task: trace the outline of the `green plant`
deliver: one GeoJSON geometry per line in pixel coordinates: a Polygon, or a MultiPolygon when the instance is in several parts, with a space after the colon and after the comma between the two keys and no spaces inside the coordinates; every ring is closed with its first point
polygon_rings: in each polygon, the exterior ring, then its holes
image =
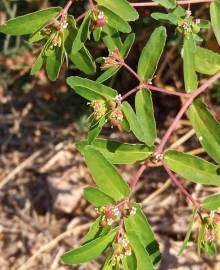
{"type": "Polygon", "coordinates": [[[44,45],[30,73],[35,75],[44,65],[50,80],[56,80],[59,74],[60,69],[64,62],[72,61],[77,68],[88,75],[94,75],[96,71],[96,64],[85,43],[93,36],[94,42],[103,42],[109,51],[109,56],[97,59],[104,71],[95,81],[85,78],[75,76],[67,78],[67,83],[79,95],[88,100],[88,104],[93,110],[90,119],[91,124],[87,140],[78,143],[77,148],[84,155],[86,163],[97,186],[84,188],[84,197],[96,208],[99,216],[86,235],[80,248],[69,251],[62,256],[63,262],[67,264],[80,264],[94,259],[104,251],[108,250],[107,258],[102,269],[130,269],[134,270],[153,269],[160,261],[159,245],[156,240],[152,230],[139,204],[134,201],[132,193],[145,169],[150,163],[161,163],[168,175],[187,199],[193,204],[193,210],[192,221],[179,254],[183,253],[186,247],[194,224],[199,218],[200,226],[198,231],[197,246],[198,254],[203,250],[210,255],[216,255],[215,236],[220,217],[216,211],[220,206],[220,195],[216,194],[199,201],[195,199],[184,187],[174,174],[175,173],[192,182],[207,185],[220,186],[220,125],[207,109],[200,96],[216,81],[220,79],[220,55],[200,46],[203,40],[200,31],[211,26],[220,45],[220,0],[200,0],[183,1],[167,0],[156,0],[152,2],[140,3],[130,3],[126,0],[96,0],[96,4],[90,0],[88,10],[75,20],[68,12],[74,1],[69,0],[64,8],[54,7],[10,20],[0,27],[1,32],[10,35],[30,35],[29,42],[39,42],[44,45]],[[125,60],[133,44],[135,36],[131,31],[129,22],[137,20],[139,16],[136,10],[140,7],[163,5],[169,13],[152,13],[151,17],[156,20],[174,25],[176,29],[176,33],[182,37],[183,43],[181,54],[183,61],[183,74],[186,93],[158,88],[152,84],[158,64],[166,43],[167,33],[165,26],[159,26],[154,30],[141,53],[136,71],[126,64],[125,60]],[[214,163],[209,162],[201,158],[167,148],[166,146],[179,121],[186,112],[191,122],[199,141],[214,163]],[[157,133],[151,94],[154,90],[168,95],[178,96],[183,100],[183,105],[158,145],[155,144],[157,133]],[[120,68],[125,68],[138,81],[137,86],[122,96],[114,89],[102,83],[118,72],[120,68]],[[97,138],[103,127],[107,122],[125,132],[132,132],[140,144],[130,144],[97,138]],[[128,185],[117,170],[114,164],[131,164],[137,162],[141,164],[139,169],[128,185]],[[193,17],[190,8],[191,3],[210,3],[211,22],[193,17]],[[199,87],[198,73],[212,76],[199,87]],[[126,99],[135,93],[135,111],[126,99]],[[120,32],[128,34],[124,40],[121,39],[120,32]],[[182,6],[189,5],[185,10],[182,6]]]}

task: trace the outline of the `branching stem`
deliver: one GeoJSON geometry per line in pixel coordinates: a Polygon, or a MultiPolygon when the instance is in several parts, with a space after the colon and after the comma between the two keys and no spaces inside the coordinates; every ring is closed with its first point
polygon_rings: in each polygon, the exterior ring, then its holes
{"type": "MultiPolygon", "coordinates": [[[[182,5],[196,4],[203,3],[209,3],[213,1],[214,0],[183,0],[181,1],[177,1],[177,4],[182,5]]],[[[143,2],[141,3],[131,3],[132,6],[136,8],[146,7],[150,7],[159,6],[160,4],[156,2],[143,2]]]]}

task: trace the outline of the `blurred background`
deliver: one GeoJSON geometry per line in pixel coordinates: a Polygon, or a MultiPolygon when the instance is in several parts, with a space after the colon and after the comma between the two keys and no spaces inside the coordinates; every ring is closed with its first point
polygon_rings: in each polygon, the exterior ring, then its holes
{"type": "MultiPolygon", "coordinates": [[[[65,270],[71,269],[88,270],[98,270],[103,259],[76,267],[62,265],[59,260],[60,255],[71,248],[79,245],[81,239],[96,216],[94,209],[82,198],[83,186],[92,184],[92,180],[81,156],[75,149],[74,143],[86,137],[88,129],[88,118],[90,111],[85,101],[68,88],[65,82],[66,77],[70,75],[83,75],[72,66],[63,66],[59,79],[55,82],[50,82],[42,69],[34,78],[29,73],[39,49],[36,45],[31,45],[22,37],[15,37],[0,35],[0,270],[44,270],[48,269],[65,270]]],[[[161,168],[149,168],[143,175],[135,193],[137,200],[141,203],[153,227],[161,246],[162,253],[162,262],[158,269],[199,270],[220,269],[219,258],[209,258],[205,256],[198,258],[193,240],[196,236],[196,228],[194,228],[193,238],[186,253],[180,259],[177,255],[185,235],[191,214],[191,208],[180,193],[169,181],[167,176],[161,168]]],[[[174,27],[167,25],[169,31],[168,42],[153,84],[169,89],[183,90],[182,65],[180,54],[182,39],[175,35],[174,27]]],[[[3,24],[7,19],[51,6],[64,6],[66,1],[50,0],[0,0],[0,23],[3,24]]],[[[159,7],[151,9],[139,9],[141,19],[132,25],[137,39],[126,62],[136,68],[139,55],[149,35],[158,24],[148,16],[159,7]]],[[[163,135],[181,105],[180,98],[153,94],[159,138],[163,135]]],[[[175,134],[170,139],[177,149],[207,157],[195,137],[188,119],[182,119],[175,134]],[[182,144],[176,143],[178,138],[188,133],[182,144]]],[[[122,93],[126,93],[136,83],[127,71],[123,69],[107,83],[122,93]]],[[[216,82],[212,88],[203,97],[206,104],[220,121],[220,82],[216,82]]],[[[132,136],[106,126],[101,136],[128,142],[136,142],[132,136]]],[[[196,198],[200,198],[220,190],[184,182],[184,184],[196,198]]],[[[205,38],[203,46],[220,53],[219,48],[210,29],[203,33],[205,38]]],[[[102,43],[98,45],[92,41],[87,45],[94,57],[107,56],[107,52],[102,43]]],[[[193,14],[198,18],[209,19],[208,4],[193,5],[193,14]]],[[[77,0],[69,12],[76,17],[86,10],[87,1],[77,0]]],[[[127,165],[118,167],[126,180],[130,179],[139,165],[127,165]]],[[[201,82],[205,79],[201,76],[201,82]]]]}

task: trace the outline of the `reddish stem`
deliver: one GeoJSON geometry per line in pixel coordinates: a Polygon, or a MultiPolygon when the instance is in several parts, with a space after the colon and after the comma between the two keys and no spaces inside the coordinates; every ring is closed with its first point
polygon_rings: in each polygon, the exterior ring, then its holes
{"type": "Polygon", "coordinates": [[[173,91],[170,91],[165,89],[159,88],[149,84],[146,84],[145,87],[153,91],[155,91],[170,95],[173,95],[181,97],[189,97],[190,95],[190,94],[173,91]]]}
{"type": "Polygon", "coordinates": [[[199,208],[200,207],[198,203],[199,202],[196,202],[192,196],[184,187],[181,183],[172,172],[168,167],[164,161],[163,162],[163,166],[166,171],[168,174],[170,178],[175,184],[183,194],[185,196],[191,201],[196,208],[199,208]]]}
{"type": "Polygon", "coordinates": [[[192,104],[195,99],[196,98],[202,93],[215,81],[220,78],[220,72],[219,72],[213,76],[209,79],[201,86],[194,92],[190,94],[190,96],[186,102],[185,102],[180,110],[176,116],[174,120],[168,129],[161,141],[157,149],[158,154],[159,153],[162,153],[165,146],[171,135],[176,128],[177,125],[179,121],[185,113],[190,105],[192,104]]]}
{"type": "Polygon", "coordinates": [[[140,89],[140,85],[139,85],[134,88],[130,90],[125,94],[121,97],[121,101],[125,100],[125,99],[131,95],[136,92],[140,89]]]}
{"type": "Polygon", "coordinates": [[[72,4],[73,4],[74,0],[69,0],[65,6],[62,12],[62,16],[63,16],[67,15],[68,11],[72,4]]]}
{"type": "MultiPolygon", "coordinates": [[[[188,1],[184,0],[182,1],[177,1],[177,4],[182,5],[194,4],[203,3],[208,3],[214,1],[212,0],[190,0],[188,1]]],[[[143,2],[141,3],[130,3],[133,7],[137,8],[142,7],[151,7],[158,6],[161,4],[154,2],[143,2]]]]}
{"type": "Polygon", "coordinates": [[[143,81],[137,73],[128,65],[123,61],[121,61],[120,64],[126,68],[139,82],[142,82],[143,81]]]}
{"type": "Polygon", "coordinates": [[[146,167],[145,163],[144,165],[143,163],[132,179],[130,183],[130,187],[132,191],[135,187],[137,183],[144,171],[146,167]]]}
{"type": "Polygon", "coordinates": [[[76,18],[76,22],[78,22],[82,20],[86,15],[88,11],[85,11],[85,12],[80,15],[80,16],[76,18]]]}

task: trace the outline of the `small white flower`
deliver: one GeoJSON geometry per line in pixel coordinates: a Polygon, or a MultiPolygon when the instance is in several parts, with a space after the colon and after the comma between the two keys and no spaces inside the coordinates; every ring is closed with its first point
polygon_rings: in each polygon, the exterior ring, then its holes
{"type": "Polygon", "coordinates": [[[195,23],[196,21],[196,24],[200,24],[201,20],[200,19],[196,19],[195,23]]]}
{"type": "Polygon", "coordinates": [[[210,217],[213,218],[215,217],[215,211],[211,211],[210,213],[210,217]]]}
{"type": "Polygon", "coordinates": [[[130,249],[126,251],[125,254],[127,256],[131,256],[132,254],[132,253],[131,249],[130,249]]]}
{"type": "Polygon", "coordinates": [[[120,214],[119,208],[117,207],[116,207],[111,211],[113,212],[115,216],[119,216],[120,214]]]}
{"type": "Polygon", "coordinates": [[[68,22],[65,20],[60,23],[62,24],[60,24],[63,29],[66,29],[68,26],[68,22]]]}
{"type": "Polygon", "coordinates": [[[134,207],[132,207],[130,213],[130,215],[135,215],[137,211],[138,210],[134,207]]]}
{"type": "Polygon", "coordinates": [[[190,10],[186,10],[186,16],[189,17],[192,15],[192,11],[190,10]]]}
{"type": "Polygon", "coordinates": [[[121,101],[122,95],[120,94],[116,96],[115,99],[117,101],[121,101]]]}
{"type": "Polygon", "coordinates": [[[107,223],[110,227],[114,222],[114,221],[111,217],[110,219],[107,219],[107,223]]]}

